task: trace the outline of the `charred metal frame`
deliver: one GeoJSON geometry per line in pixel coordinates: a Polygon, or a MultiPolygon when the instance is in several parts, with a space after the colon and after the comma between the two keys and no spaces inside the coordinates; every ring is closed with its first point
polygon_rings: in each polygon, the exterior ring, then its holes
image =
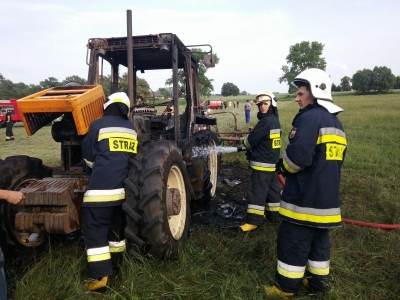
{"type": "MultiPolygon", "coordinates": [[[[127,37],[113,38],[97,38],[89,39],[88,44],[87,64],[89,65],[88,78],[88,84],[99,84],[98,77],[99,70],[98,61],[100,57],[106,60],[111,64],[112,75],[111,90],[114,93],[118,88],[119,64],[128,67],[128,88],[131,105],[135,107],[136,91],[136,71],[167,69],[172,69],[172,97],[174,109],[174,139],[178,145],[189,144],[194,126],[201,114],[202,108],[200,107],[198,81],[198,60],[192,55],[192,51],[181,42],[177,36],[171,33],[163,33],[155,35],[132,36],[131,11],[127,11],[127,37]],[[182,124],[179,108],[178,85],[178,69],[183,69],[185,73],[186,85],[186,109],[182,116],[183,123],[182,124]],[[185,125],[185,129],[180,127],[185,125]],[[183,133],[180,129],[184,129],[183,133]],[[184,134],[183,140],[182,133],[184,134]]],[[[205,53],[210,56],[212,62],[212,49],[209,44],[193,46],[205,46],[210,47],[209,51],[205,53]]]]}

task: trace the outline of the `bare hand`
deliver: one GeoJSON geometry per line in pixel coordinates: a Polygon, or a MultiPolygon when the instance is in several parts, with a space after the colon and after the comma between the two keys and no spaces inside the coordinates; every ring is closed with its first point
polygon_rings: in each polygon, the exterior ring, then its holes
{"type": "Polygon", "coordinates": [[[2,196],[4,195],[4,199],[8,202],[12,204],[19,204],[25,197],[23,193],[19,191],[14,191],[6,190],[8,191],[3,191],[2,196]]]}

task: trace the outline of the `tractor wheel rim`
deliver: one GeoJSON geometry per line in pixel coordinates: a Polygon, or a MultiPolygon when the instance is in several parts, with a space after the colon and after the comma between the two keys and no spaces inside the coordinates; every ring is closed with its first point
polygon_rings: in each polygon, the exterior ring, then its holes
{"type": "Polygon", "coordinates": [[[179,194],[180,204],[180,209],[179,214],[170,216],[168,216],[168,222],[169,228],[173,238],[178,241],[182,236],[184,232],[186,223],[187,211],[186,191],[184,179],[181,171],[177,165],[173,165],[170,170],[167,181],[167,188],[173,188],[178,190],[180,195],[179,194]]]}
{"type": "Polygon", "coordinates": [[[214,141],[209,142],[209,152],[208,165],[210,173],[210,182],[212,185],[210,193],[212,197],[215,195],[216,191],[218,172],[218,155],[216,145],[214,141]]]}

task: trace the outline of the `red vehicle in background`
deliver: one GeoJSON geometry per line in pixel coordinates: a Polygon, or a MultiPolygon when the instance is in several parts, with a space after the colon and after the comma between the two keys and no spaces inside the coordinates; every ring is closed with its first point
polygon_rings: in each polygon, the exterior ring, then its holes
{"type": "Polygon", "coordinates": [[[221,109],[225,108],[224,102],[221,100],[211,100],[213,101],[209,101],[209,103],[207,107],[209,109],[221,109]]]}
{"type": "Polygon", "coordinates": [[[13,113],[11,117],[13,122],[18,122],[22,121],[22,118],[18,110],[17,104],[17,100],[15,99],[12,99],[8,100],[0,100],[0,123],[4,122],[6,117],[6,114],[9,112],[13,113]]]}

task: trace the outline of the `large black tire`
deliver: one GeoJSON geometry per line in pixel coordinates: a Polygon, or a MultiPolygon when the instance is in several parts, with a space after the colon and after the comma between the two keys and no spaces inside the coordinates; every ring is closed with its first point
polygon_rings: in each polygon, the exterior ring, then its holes
{"type": "Polygon", "coordinates": [[[180,245],[187,237],[190,219],[190,197],[188,187],[188,177],[186,173],[186,168],[180,151],[171,141],[156,141],[144,145],[140,150],[138,155],[132,160],[129,175],[126,181],[126,199],[123,208],[127,216],[127,223],[125,231],[129,251],[135,253],[139,251],[160,258],[167,258],[176,256],[180,245]],[[174,186],[170,181],[175,176],[180,183],[178,188],[181,201],[180,209],[178,214],[171,214],[171,210],[167,212],[167,191],[171,195],[167,185],[174,186]],[[173,224],[177,219],[178,226],[173,224]]]}
{"type": "Polygon", "coordinates": [[[203,207],[208,205],[211,200],[215,197],[217,181],[221,160],[221,156],[216,151],[216,147],[219,143],[216,133],[209,130],[203,130],[194,134],[193,139],[193,146],[208,149],[204,154],[194,158],[192,164],[201,170],[194,170],[191,180],[195,185],[200,185],[201,189],[196,191],[196,198],[198,206],[203,207]]]}
{"type": "MultiPolygon", "coordinates": [[[[21,155],[17,156],[10,156],[0,162],[0,189],[19,190],[26,181],[30,179],[40,179],[46,177],[50,177],[52,174],[52,169],[43,165],[42,159],[21,155]]],[[[2,245],[14,245],[18,243],[15,234],[13,234],[13,227],[15,206],[9,204],[5,202],[1,201],[0,206],[0,241],[2,245]]]]}

